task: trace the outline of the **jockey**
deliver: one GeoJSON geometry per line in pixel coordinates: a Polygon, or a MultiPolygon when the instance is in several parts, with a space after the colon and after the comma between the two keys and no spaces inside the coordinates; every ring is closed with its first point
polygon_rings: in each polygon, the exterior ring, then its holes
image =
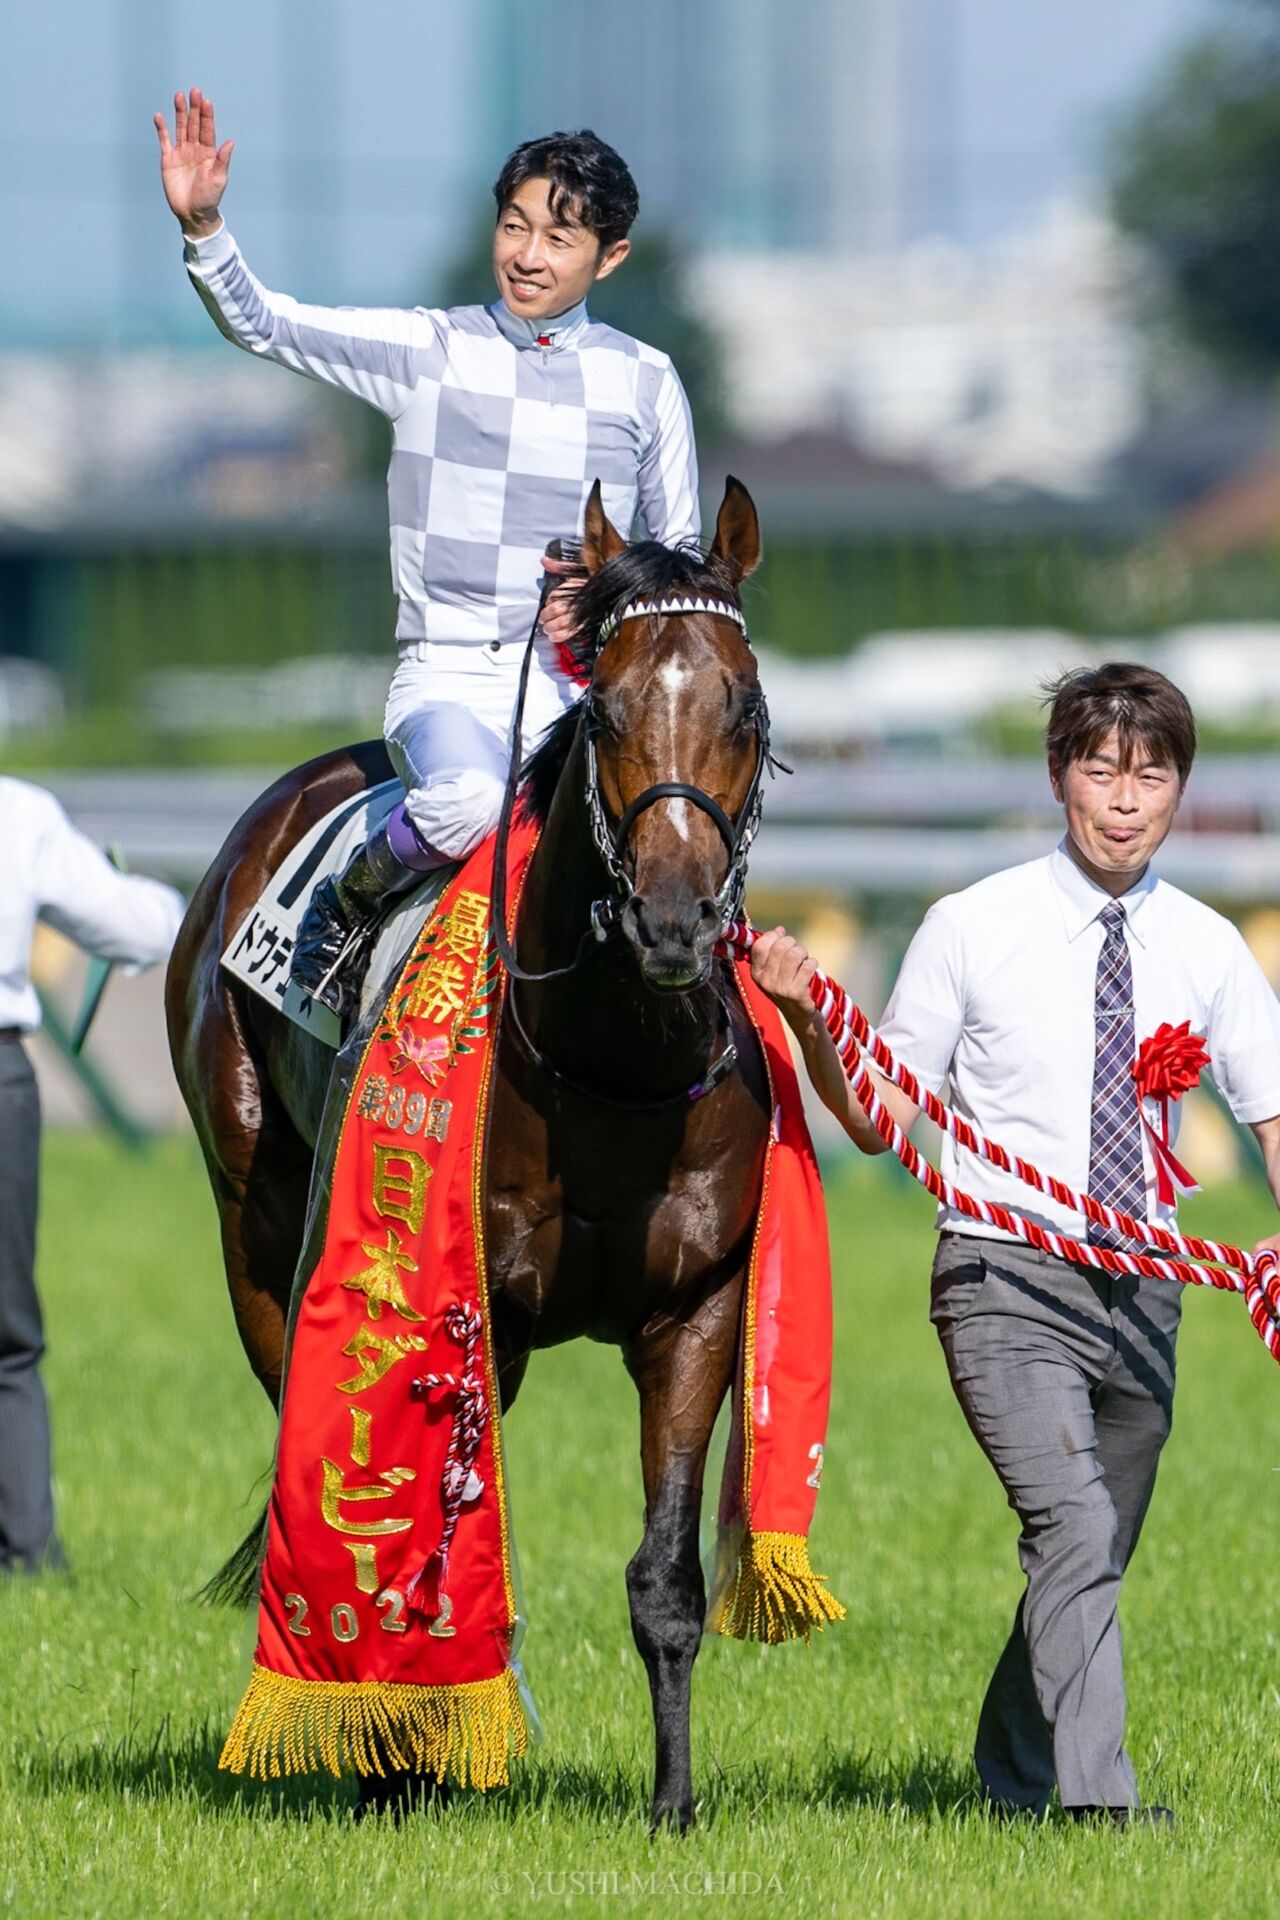
{"type": "Polygon", "coordinates": [[[697,473],[691,418],[681,383],[667,355],[589,317],[585,304],[591,286],[624,263],[639,200],[622,158],[591,132],[556,133],[524,144],[509,156],[497,181],[493,269],[500,297],[487,307],[393,309],[309,306],[264,288],[250,272],[219,214],[233,143],[217,144],[212,103],[196,89],[175,95],[175,132],[156,114],[165,195],[184,232],[187,272],[222,333],[246,350],[358,395],[390,419],[393,441],[388,480],[399,658],[387,702],[384,736],[407,797],[337,878],[319,889],[294,947],[293,978],[341,1015],[358,994],[360,964],[385,899],[414,885],[430,869],[466,858],[496,824],[511,757],[523,754],[579,693],[559,651],[572,629],[572,594],[583,578],[570,561],[547,556],[549,541],[580,535],[586,500],[597,477],[609,519],[627,530],[638,512],[650,537],[668,545],[698,537],[697,473]],[[521,741],[510,738],[522,657],[548,575],[555,579],[536,640],[521,741]]]}

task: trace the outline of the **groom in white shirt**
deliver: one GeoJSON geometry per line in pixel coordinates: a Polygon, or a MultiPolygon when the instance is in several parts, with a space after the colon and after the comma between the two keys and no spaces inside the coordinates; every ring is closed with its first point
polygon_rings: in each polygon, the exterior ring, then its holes
{"type": "MultiPolygon", "coordinates": [[[[1172,827],[1196,750],[1194,718],[1179,689],[1148,667],[1117,663],[1066,675],[1055,689],[1047,734],[1050,782],[1065,813],[1066,837],[1047,857],[995,875],[932,906],[908,950],[880,1030],[889,1048],[935,1094],[949,1080],[952,1106],[977,1129],[1058,1180],[1140,1220],[1173,1225],[1176,1201],[1163,1202],[1152,1132],[1164,1124],[1158,1101],[1140,1098],[1133,1067],[1142,1044],[1166,1024],[1203,1038],[1211,1076],[1233,1113],[1259,1140],[1272,1193],[1280,1204],[1280,1005],[1234,925],[1155,875],[1149,864],[1172,827]]],[[[1054,1788],[1075,1816],[1170,1825],[1169,1809],[1142,1807],[1124,1739],[1125,1695],[1117,1606],[1122,1575],[1139,1537],[1171,1419],[1180,1283],[1111,1275],[1038,1250],[941,1206],[931,1303],[957,1399],[1021,1521],[1020,1558],[1028,1582],[981,1711],[974,1757],[987,1799],[998,1810],[1044,1813],[1054,1788]]],[[[781,928],[757,942],[752,971],[794,1026],[819,1093],[865,1152],[885,1150],[854,1096],[807,992],[814,963],[781,928]]],[[[972,1155],[943,1138],[943,1173],[959,1187],[1083,1241],[1124,1246],[1118,1236],[972,1155]]],[[[919,1110],[877,1076],[881,1095],[905,1129],[919,1110]]],[[[1169,1109],[1169,1146],[1176,1136],[1177,1105],[1169,1109]]]]}
{"type": "Polygon", "coordinates": [[[52,794],[26,782],[0,777],[0,843],[5,849],[4,887],[0,890],[0,1575],[63,1568],[64,1555],[55,1530],[48,1409],[38,1366],[44,1353],[43,1321],[35,1277],[41,1103],[24,1042],[41,1023],[40,1001],[28,973],[36,921],[46,922],[89,953],[140,968],[167,956],[183,917],[183,901],[173,888],[143,876],[122,874],[73,826],[52,794]]]}

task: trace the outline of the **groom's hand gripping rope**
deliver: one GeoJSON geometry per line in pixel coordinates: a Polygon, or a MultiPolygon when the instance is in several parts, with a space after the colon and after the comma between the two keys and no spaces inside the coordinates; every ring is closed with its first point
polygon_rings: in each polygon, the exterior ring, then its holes
{"type": "MultiPolygon", "coordinates": [[[[1264,1242],[1251,1254],[1236,1246],[1178,1233],[1117,1211],[1051,1177],[978,1132],[922,1086],[908,1068],[899,1064],[849,994],[779,929],[770,936],[769,969],[758,969],[759,982],[784,999],[789,1019],[804,991],[830,1037],[856,1098],[875,1131],[917,1181],[935,1197],[966,1217],[984,1222],[1059,1257],[1117,1273],[1137,1274],[1242,1293],[1254,1326],[1273,1357],[1280,1362],[1280,1257],[1274,1244],[1264,1242]],[[1090,1245],[1032,1222],[1005,1206],[973,1197],[952,1184],[922,1158],[877,1091],[864,1055],[893,1086],[963,1147],[1037,1191],[1142,1245],[1184,1257],[1172,1259],[1090,1245]]],[[[749,958],[758,938],[755,929],[734,922],[727,929],[718,949],[732,959],[749,958]]]]}

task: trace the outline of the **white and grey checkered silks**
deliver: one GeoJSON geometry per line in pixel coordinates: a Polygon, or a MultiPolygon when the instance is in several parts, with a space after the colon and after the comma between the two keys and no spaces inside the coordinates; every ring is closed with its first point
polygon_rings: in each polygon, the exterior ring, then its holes
{"type": "Polygon", "coordinates": [[[525,640],[537,604],[542,554],[550,537],[578,535],[591,485],[599,477],[606,511],[617,529],[629,534],[638,511],[648,535],[667,544],[698,535],[697,472],[690,413],[669,357],[589,317],[583,305],[543,325],[555,344],[540,348],[535,324],[512,315],[502,303],[445,310],[336,308],[305,305],[260,286],[224,226],[214,237],[186,243],[187,271],[223,334],[245,349],[356,394],[390,417],[394,437],[389,476],[392,570],[399,603],[396,639],[472,646],[525,640]]]}

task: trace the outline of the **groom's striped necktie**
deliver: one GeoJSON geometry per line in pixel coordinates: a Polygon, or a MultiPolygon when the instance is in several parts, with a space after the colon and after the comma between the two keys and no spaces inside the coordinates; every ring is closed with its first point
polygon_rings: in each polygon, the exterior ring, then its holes
{"type": "MultiPolygon", "coordinates": [[[[1095,991],[1095,1062],[1092,1097],[1089,1193],[1100,1202],[1140,1218],[1146,1218],[1146,1194],[1140,1109],[1133,1072],[1135,1036],[1131,964],[1124,931],[1126,917],[1124,907],[1113,902],[1100,915],[1106,933],[1099,958],[1095,991]]],[[[1125,1244],[1123,1236],[1090,1221],[1087,1238],[1094,1245],[1115,1246],[1125,1244]]]]}

